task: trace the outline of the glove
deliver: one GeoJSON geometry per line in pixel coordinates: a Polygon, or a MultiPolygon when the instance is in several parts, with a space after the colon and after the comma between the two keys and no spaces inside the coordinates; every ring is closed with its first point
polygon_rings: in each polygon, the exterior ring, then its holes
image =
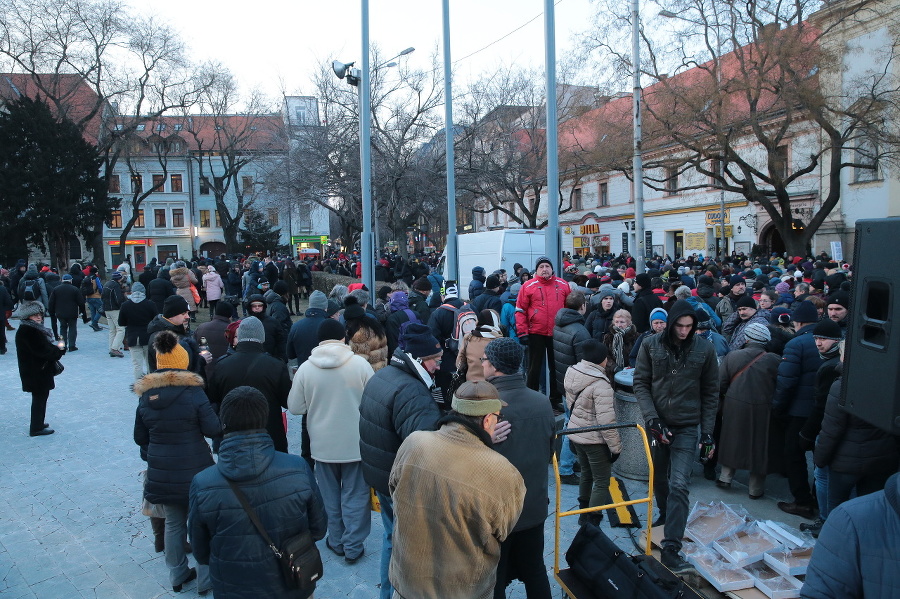
{"type": "Polygon", "coordinates": [[[658,418],[653,418],[647,424],[647,428],[651,434],[652,437],[657,441],[664,444],[668,444],[671,442],[672,434],[664,422],[658,418]]]}
{"type": "Polygon", "coordinates": [[[614,453],[610,452],[610,455],[609,460],[611,464],[615,463],[619,458],[621,454],[619,453],[614,453]]]}
{"type": "Polygon", "coordinates": [[[708,434],[705,434],[701,436],[699,447],[700,447],[700,462],[705,464],[714,456],[716,447],[712,436],[708,434]]]}
{"type": "Polygon", "coordinates": [[[529,337],[526,333],[526,335],[519,335],[518,338],[520,344],[527,347],[528,345],[528,341],[529,337]]]}
{"type": "Polygon", "coordinates": [[[806,438],[802,435],[798,435],[798,446],[805,451],[813,451],[815,447],[815,442],[806,438]]]}

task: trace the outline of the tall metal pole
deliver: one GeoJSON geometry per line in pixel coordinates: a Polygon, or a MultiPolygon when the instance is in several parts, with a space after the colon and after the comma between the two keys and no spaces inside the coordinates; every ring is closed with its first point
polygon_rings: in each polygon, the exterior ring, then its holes
{"type": "Polygon", "coordinates": [[[639,13],[639,0],[632,0],[632,51],[633,73],[633,177],[635,225],[635,241],[636,257],[635,269],[638,274],[645,272],[645,246],[643,192],[642,142],[641,109],[640,58],[639,13]]]}
{"type": "Polygon", "coordinates": [[[370,91],[369,16],[369,0],[361,0],[361,22],[362,64],[359,91],[360,131],[361,185],[363,221],[363,230],[360,242],[362,266],[362,282],[370,291],[374,293],[374,266],[372,236],[371,162],[371,124],[370,91]]]}
{"type": "Polygon", "coordinates": [[[547,256],[551,258],[558,274],[562,272],[562,260],[560,244],[559,215],[559,189],[557,103],[555,35],[555,9],[553,0],[545,0],[545,60],[546,82],[545,88],[546,100],[546,140],[547,162],[547,198],[548,224],[545,234],[545,247],[547,256]]]}
{"type": "Polygon", "coordinates": [[[450,37],[449,0],[442,0],[443,40],[444,80],[444,107],[446,174],[447,206],[448,213],[447,217],[448,229],[445,247],[446,265],[446,279],[458,281],[457,227],[456,216],[455,187],[455,163],[454,136],[455,130],[453,121],[452,100],[452,71],[450,37]]]}

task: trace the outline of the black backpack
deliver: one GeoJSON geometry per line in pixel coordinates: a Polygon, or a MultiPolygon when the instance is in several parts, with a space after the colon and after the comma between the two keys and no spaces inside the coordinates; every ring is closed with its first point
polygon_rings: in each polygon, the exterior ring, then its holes
{"type": "Polygon", "coordinates": [[[37,279],[26,279],[24,283],[22,299],[29,301],[36,301],[40,300],[41,293],[40,292],[39,283],[37,279]]]}
{"type": "Polygon", "coordinates": [[[79,288],[82,294],[86,297],[95,293],[94,281],[92,276],[86,276],[82,281],[79,288]]]}

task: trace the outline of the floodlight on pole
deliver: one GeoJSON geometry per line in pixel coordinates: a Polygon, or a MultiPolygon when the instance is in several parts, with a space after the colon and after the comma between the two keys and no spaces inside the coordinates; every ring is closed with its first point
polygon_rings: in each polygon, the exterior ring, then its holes
{"type": "MultiPolygon", "coordinates": [[[[345,63],[335,60],[331,65],[338,79],[346,79],[348,84],[357,87],[359,102],[360,134],[361,194],[362,198],[363,228],[360,243],[360,259],[362,263],[362,282],[370,291],[374,288],[373,204],[371,194],[371,95],[369,55],[369,0],[361,0],[361,44],[363,56],[361,69],[352,68],[355,63],[345,63]]],[[[384,67],[396,66],[394,59],[407,55],[414,51],[415,47],[408,47],[385,63],[375,66],[376,69],[384,67]]]]}

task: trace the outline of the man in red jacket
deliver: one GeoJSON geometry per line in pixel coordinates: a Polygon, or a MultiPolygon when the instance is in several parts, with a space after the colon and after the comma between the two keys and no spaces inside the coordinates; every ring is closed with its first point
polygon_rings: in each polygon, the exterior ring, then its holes
{"type": "Polygon", "coordinates": [[[550,401],[554,408],[563,411],[561,403],[562,390],[557,387],[556,378],[552,373],[555,362],[552,339],[556,315],[564,306],[566,298],[571,289],[566,281],[553,275],[553,267],[549,257],[543,256],[537,260],[534,277],[522,285],[516,303],[516,326],[519,342],[528,348],[528,360],[526,384],[530,389],[539,390],[540,374],[544,367],[544,355],[552,372],[546,377],[550,401]]]}

